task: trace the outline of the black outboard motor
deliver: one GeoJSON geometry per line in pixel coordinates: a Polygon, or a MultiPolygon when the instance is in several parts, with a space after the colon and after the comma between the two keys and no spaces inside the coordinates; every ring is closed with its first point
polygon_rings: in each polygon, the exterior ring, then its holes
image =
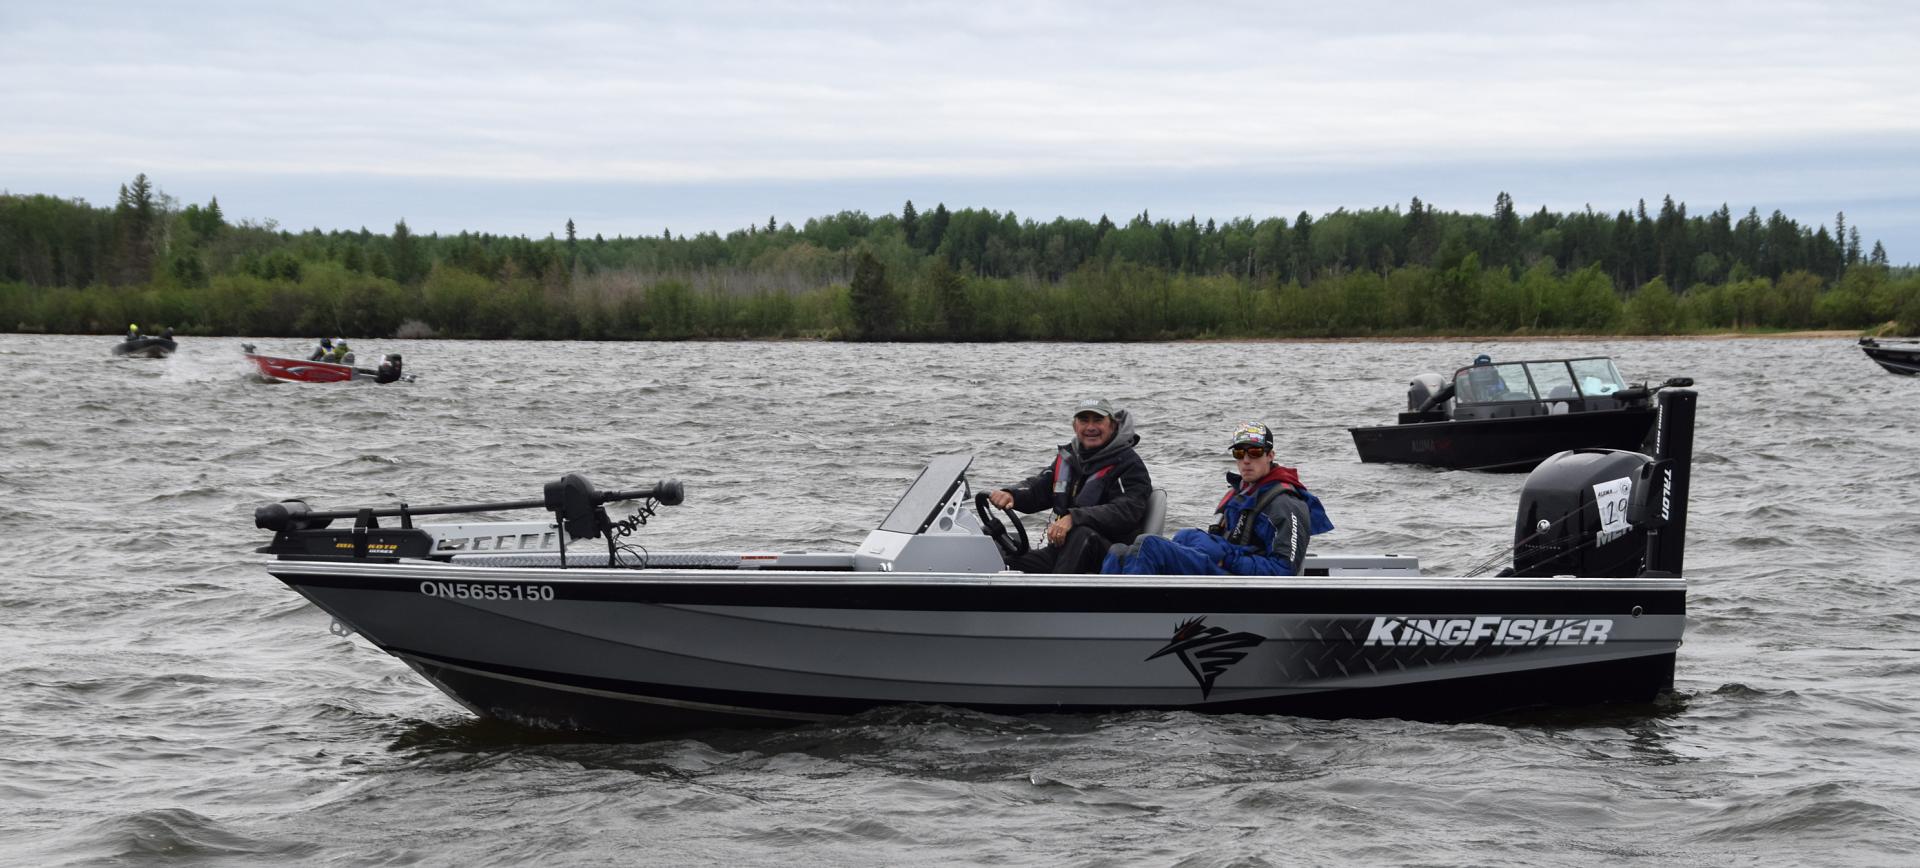
{"type": "Polygon", "coordinates": [[[381,384],[390,383],[400,379],[402,372],[402,356],[397,353],[388,353],[376,372],[376,382],[381,384]]]}
{"type": "Polygon", "coordinates": [[[1433,421],[1444,421],[1449,418],[1450,404],[1453,394],[1451,383],[1437,373],[1425,372],[1416,375],[1409,383],[1407,410],[1400,414],[1399,420],[1402,424],[1433,421]]]}
{"type": "Polygon", "coordinates": [[[1653,457],[1623,450],[1583,449],[1557,453],[1533,470],[1523,486],[1515,531],[1513,566],[1508,575],[1528,577],[1561,576],[1596,577],[1679,576],[1682,568],[1696,392],[1675,389],[1658,392],[1653,457]]]}
{"type": "Polygon", "coordinates": [[[1530,576],[1631,577],[1641,574],[1646,547],[1644,526],[1634,518],[1644,518],[1644,507],[1637,513],[1633,502],[1650,488],[1652,459],[1637,452],[1597,448],[1565,451],[1548,458],[1530,473],[1523,487],[1515,532],[1513,575],[1530,576]]]}

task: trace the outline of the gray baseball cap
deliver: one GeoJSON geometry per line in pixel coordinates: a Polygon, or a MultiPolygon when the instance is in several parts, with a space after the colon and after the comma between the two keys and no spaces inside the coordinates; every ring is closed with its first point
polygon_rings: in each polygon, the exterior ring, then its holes
{"type": "Polygon", "coordinates": [[[1110,418],[1114,416],[1114,410],[1110,402],[1103,398],[1088,398],[1078,403],[1072,414],[1075,418],[1082,413],[1093,412],[1110,418]]]}

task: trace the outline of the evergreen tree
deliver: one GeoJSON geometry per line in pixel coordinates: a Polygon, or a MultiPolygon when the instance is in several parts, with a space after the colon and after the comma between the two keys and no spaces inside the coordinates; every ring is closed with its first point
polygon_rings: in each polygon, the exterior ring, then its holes
{"type": "Polygon", "coordinates": [[[928,269],[928,281],[939,308],[945,337],[950,340],[970,340],[973,336],[973,324],[974,314],[964,278],[950,267],[944,259],[935,257],[928,269]]]}
{"type": "Polygon", "coordinates": [[[867,249],[862,247],[856,258],[849,296],[856,340],[869,341],[885,340],[891,338],[896,330],[897,312],[892,288],[888,282],[884,265],[867,249]]]}
{"type": "Polygon", "coordinates": [[[1519,223],[1511,195],[1503,191],[1497,194],[1493,219],[1493,236],[1492,265],[1502,269],[1508,269],[1516,265],[1519,230],[1519,223]]]}
{"type": "Polygon", "coordinates": [[[916,237],[919,227],[919,217],[910,198],[905,202],[900,219],[900,225],[907,244],[917,250],[925,251],[916,245],[916,237]]]}
{"type": "Polygon", "coordinates": [[[1313,220],[1305,210],[1297,215],[1292,231],[1293,248],[1291,262],[1290,275],[1293,279],[1303,282],[1311,280],[1319,264],[1314,260],[1312,246],[1313,220]]]}
{"type": "Polygon", "coordinates": [[[151,183],[144,173],[138,173],[131,188],[125,185],[120,186],[119,199],[114,216],[117,252],[116,259],[116,282],[122,284],[144,284],[153,278],[155,255],[153,239],[155,226],[154,193],[151,183]]]}
{"type": "Polygon", "coordinates": [[[396,282],[403,284],[412,284],[427,273],[428,265],[420,243],[410,231],[404,219],[396,223],[389,247],[391,251],[387,261],[392,270],[391,275],[396,282]]]}
{"type": "Polygon", "coordinates": [[[1403,235],[1407,261],[1412,264],[1430,265],[1439,245],[1439,231],[1432,208],[1424,203],[1417,195],[1411,201],[1404,225],[1403,235]]]}
{"type": "Polygon", "coordinates": [[[928,253],[938,251],[943,241],[952,217],[943,202],[936,205],[936,209],[928,219],[924,227],[925,238],[920,240],[918,249],[928,253]]]}

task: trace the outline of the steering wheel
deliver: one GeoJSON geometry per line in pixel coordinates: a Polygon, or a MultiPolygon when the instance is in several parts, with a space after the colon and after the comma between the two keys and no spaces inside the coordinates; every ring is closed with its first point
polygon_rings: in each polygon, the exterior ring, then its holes
{"type": "Polygon", "coordinates": [[[1008,520],[1005,524],[991,512],[988,491],[975,494],[976,511],[983,529],[1001,550],[1003,557],[1008,558],[1026,554],[1030,551],[1030,543],[1025,526],[1011,509],[1002,509],[1008,520]],[[1016,540],[1009,532],[1008,522],[1019,532],[1016,540]]]}

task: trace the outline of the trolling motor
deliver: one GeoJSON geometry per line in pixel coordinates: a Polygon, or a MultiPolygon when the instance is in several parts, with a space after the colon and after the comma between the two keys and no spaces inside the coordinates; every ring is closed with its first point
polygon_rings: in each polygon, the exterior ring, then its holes
{"type": "Polygon", "coordinates": [[[617,538],[629,535],[655,514],[658,506],[673,506],[684,502],[684,486],[677,480],[664,480],[647,489],[601,492],[580,474],[569,474],[545,485],[540,500],[418,507],[403,504],[393,508],[362,508],[326,511],[313,511],[306,502],[295,499],[258,507],[255,512],[255,527],[276,532],[275,541],[261,552],[302,557],[341,557],[368,558],[429,557],[433,539],[413,525],[414,516],[505,511],[519,509],[544,508],[554,514],[556,526],[563,531],[559,536],[562,567],[566,558],[566,541],[606,537],[611,564],[617,538]],[[634,516],[616,522],[608,516],[604,505],[624,501],[643,501],[634,516]],[[326,530],[334,519],[354,518],[351,530],[326,530]],[[397,516],[401,519],[399,528],[381,528],[378,518],[397,516]]]}

